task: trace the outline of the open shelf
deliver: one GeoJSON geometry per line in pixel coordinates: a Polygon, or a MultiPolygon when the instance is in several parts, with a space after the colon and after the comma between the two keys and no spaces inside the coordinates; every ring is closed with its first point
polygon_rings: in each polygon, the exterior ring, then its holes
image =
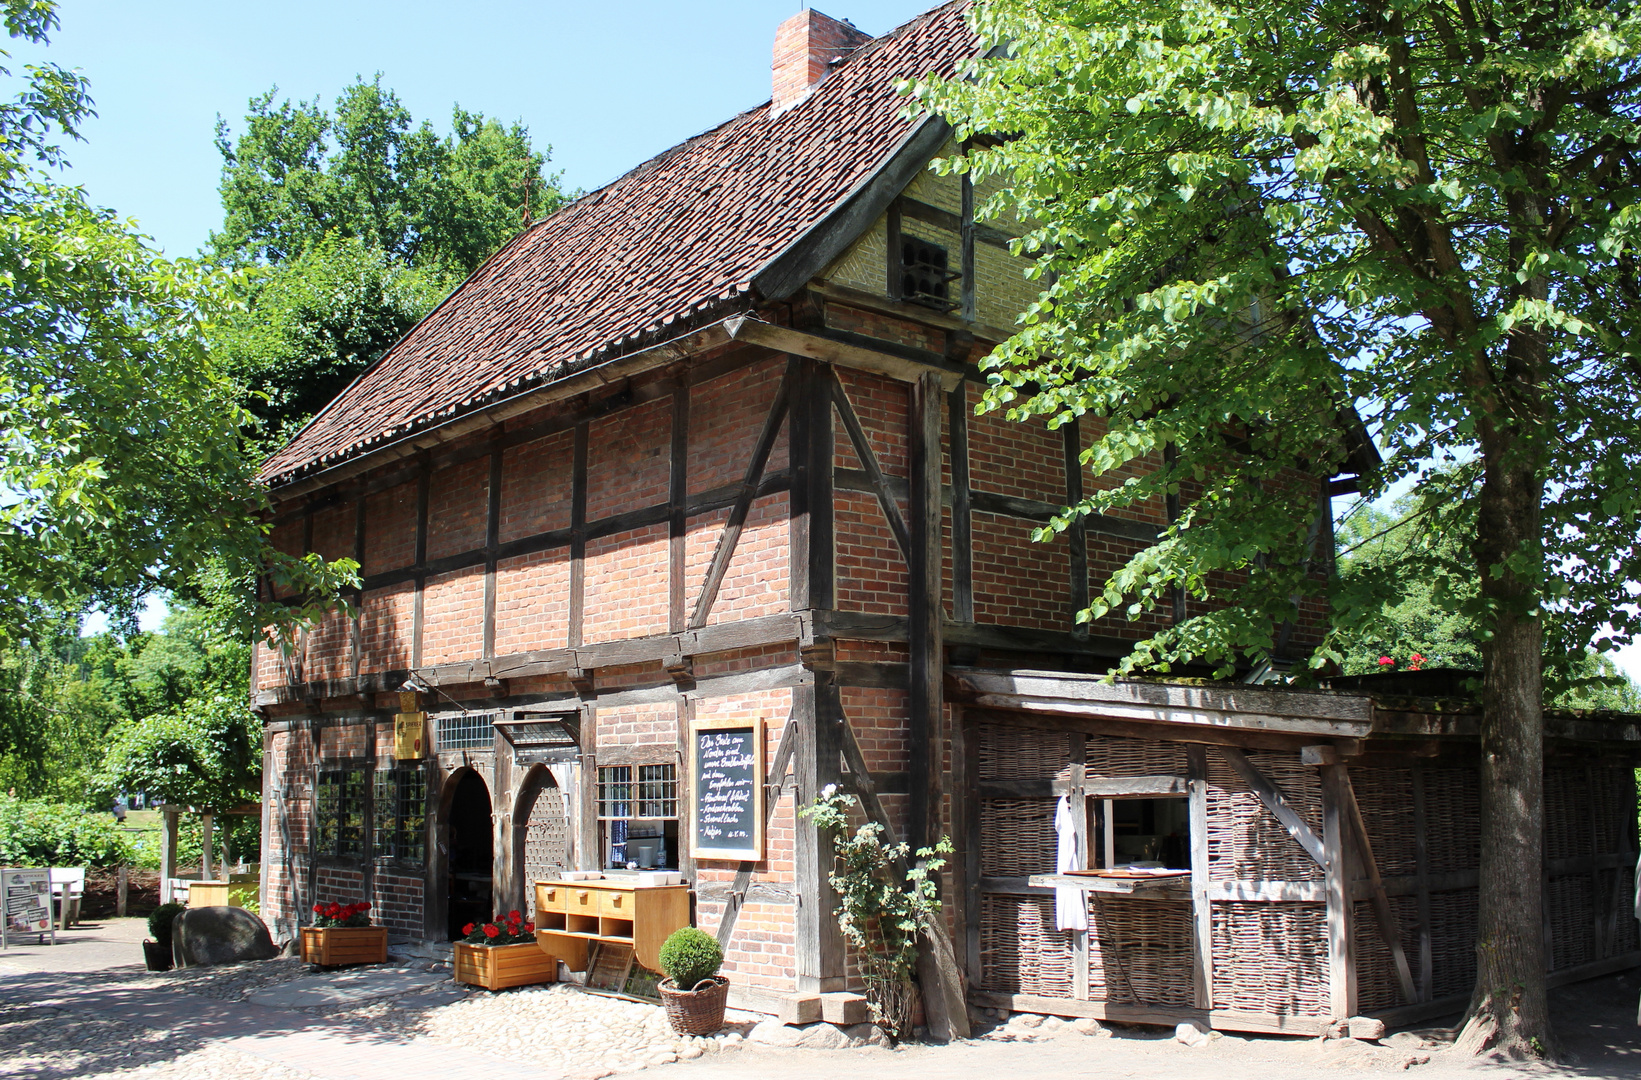
{"type": "Polygon", "coordinates": [[[631,940],[634,934],[634,925],[633,920],[604,917],[599,920],[601,925],[599,936],[605,938],[631,940]]]}
{"type": "Polygon", "coordinates": [[[566,928],[566,914],[562,912],[545,912],[537,914],[536,925],[538,929],[562,931],[566,928]]]}
{"type": "Polygon", "coordinates": [[[599,936],[600,930],[599,926],[600,920],[598,916],[566,913],[564,929],[568,932],[582,935],[599,936]]]}

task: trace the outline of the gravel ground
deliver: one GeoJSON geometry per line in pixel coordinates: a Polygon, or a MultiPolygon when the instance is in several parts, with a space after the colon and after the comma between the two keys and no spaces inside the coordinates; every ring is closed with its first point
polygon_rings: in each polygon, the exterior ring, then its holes
{"type": "Polygon", "coordinates": [[[201,1045],[138,1025],[79,1014],[67,1009],[38,1006],[10,1006],[0,1009],[0,1076],[26,1077],[30,1080],[98,1080],[116,1077],[129,1080],[312,1080],[312,1075],[243,1054],[201,1045]]]}

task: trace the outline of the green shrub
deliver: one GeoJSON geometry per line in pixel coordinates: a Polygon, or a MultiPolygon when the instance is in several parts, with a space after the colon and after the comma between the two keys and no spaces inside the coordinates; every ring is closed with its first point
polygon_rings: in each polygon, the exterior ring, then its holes
{"type": "Polygon", "coordinates": [[[148,928],[151,937],[162,946],[169,948],[171,943],[173,924],[176,916],[186,909],[184,905],[172,902],[160,905],[148,916],[148,928]]]}
{"type": "Polygon", "coordinates": [[[128,836],[120,831],[110,814],[84,811],[80,807],[37,800],[23,800],[0,794],[0,865],[67,866],[91,866],[106,867],[132,863],[135,853],[128,836]]]}
{"type": "Polygon", "coordinates": [[[723,951],[715,938],[697,928],[683,927],[673,932],[662,945],[659,958],[663,972],[679,990],[691,990],[701,981],[715,977],[723,961],[723,951]]]}

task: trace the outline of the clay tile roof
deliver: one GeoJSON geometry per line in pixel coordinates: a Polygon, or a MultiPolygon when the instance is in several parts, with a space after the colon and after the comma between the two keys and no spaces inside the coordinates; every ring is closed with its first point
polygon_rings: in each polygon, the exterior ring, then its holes
{"type": "Polygon", "coordinates": [[[949,71],[976,48],[964,21],[968,0],[953,0],[868,43],[838,67],[804,101],[773,117],[767,103],[678,145],[530,227],[504,247],[263,466],[262,479],[276,487],[518,392],[631,350],[635,342],[663,337],[668,328],[751,307],[753,276],[881,168],[912,129],[895,88],[899,79],[949,71]]]}

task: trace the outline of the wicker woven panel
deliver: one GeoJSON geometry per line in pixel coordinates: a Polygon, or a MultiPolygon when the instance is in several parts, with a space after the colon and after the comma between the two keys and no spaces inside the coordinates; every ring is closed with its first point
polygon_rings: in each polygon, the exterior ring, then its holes
{"type": "Polygon", "coordinates": [[[1476,979],[1477,892],[1474,888],[1430,894],[1433,996],[1437,998],[1473,990],[1476,979]]]}
{"type": "Polygon", "coordinates": [[[1089,995],[1091,999],[1144,1005],[1189,1007],[1193,1003],[1191,927],[1191,913],[1189,901],[1149,901],[1125,897],[1102,899],[1090,892],[1089,931],[1089,995]]]}
{"type": "MultiPolygon", "coordinates": [[[[1325,874],[1267,810],[1259,798],[1243,782],[1238,774],[1216,754],[1209,754],[1208,811],[1208,834],[1211,875],[1214,880],[1248,879],[1271,880],[1320,880],[1325,874]]],[[[1320,783],[1318,770],[1303,765],[1297,753],[1250,752],[1247,756],[1257,769],[1282,790],[1289,803],[1320,837],[1321,833],[1320,783]]]]}
{"type": "Polygon", "coordinates": [[[1634,849],[1630,837],[1636,821],[1636,782],[1634,770],[1629,768],[1592,768],[1590,772],[1594,816],[1592,826],[1594,851],[1599,854],[1630,852],[1634,849]]]}
{"type": "Polygon", "coordinates": [[[981,963],[981,985],[988,991],[1070,998],[1073,992],[1073,932],[1056,930],[1054,897],[1030,897],[990,894],[982,896],[980,925],[981,963]]]}
{"type": "Polygon", "coordinates": [[[1381,875],[1411,875],[1417,872],[1415,841],[1412,772],[1407,769],[1364,769],[1352,768],[1349,773],[1354,791],[1381,875]]]}
{"type": "Polygon", "coordinates": [[[1556,766],[1544,769],[1544,820],[1546,857],[1552,859],[1588,856],[1596,851],[1591,821],[1599,828],[1605,801],[1599,782],[1592,788],[1590,771],[1581,766],[1556,766]]]}
{"type": "Polygon", "coordinates": [[[1033,728],[1015,727],[993,724],[977,724],[979,776],[981,780],[1052,779],[1068,776],[1072,757],[1072,734],[1033,728]]]}
{"type": "Polygon", "coordinates": [[[1573,966],[1597,959],[1593,924],[1595,917],[1591,880],[1588,874],[1576,874],[1550,879],[1546,897],[1550,930],[1550,970],[1556,970],[1573,966]]]}
{"type": "Polygon", "coordinates": [[[1460,768],[1456,769],[1429,769],[1425,774],[1427,845],[1430,873],[1442,873],[1476,869],[1479,862],[1479,778],[1475,769],[1460,768]]]}
{"type": "MultiPolygon", "coordinates": [[[[1352,931],[1355,937],[1355,953],[1358,981],[1359,1011],[1365,1013],[1410,1003],[1401,992],[1392,952],[1382,934],[1371,902],[1359,901],[1353,905],[1352,931]]],[[[1413,896],[1389,897],[1398,926],[1400,942],[1410,965],[1410,972],[1417,982],[1417,898],[1413,896]]]]}
{"type": "Polygon", "coordinates": [[[1635,895],[1635,871],[1633,867],[1624,867],[1601,872],[1603,895],[1616,899],[1619,905],[1616,920],[1608,923],[1614,928],[1614,933],[1606,936],[1604,956],[1621,955],[1641,949],[1641,925],[1633,916],[1633,903],[1635,895]]]}
{"type": "Polygon", "coordinates": [[[1055,799],[987,799],[982,801],[980,812],[980,843],[981,871],[984,876],[1014,877],[1054,872],[1056,868],[1057,836],[1054,827],[1055,799]]]}
{"type": "Polygon", "coordinates": [[[1188,768],[1184,744],[1108,736],[1088,736],[1085,761],[1087,775],[1095,777],[1116,777],[1173,775],[1184,776],[1188,768]]]}
{"type": "Polygon", "coordinates": [[[1320,1015],[1326,1012],[1328,982],[1326,908],[1324,904],[1288,903],[1220,902],[1212,904],[1213,936],[1213,1004],[1214,1008],[1284,1015],[1320,1015]]]}

